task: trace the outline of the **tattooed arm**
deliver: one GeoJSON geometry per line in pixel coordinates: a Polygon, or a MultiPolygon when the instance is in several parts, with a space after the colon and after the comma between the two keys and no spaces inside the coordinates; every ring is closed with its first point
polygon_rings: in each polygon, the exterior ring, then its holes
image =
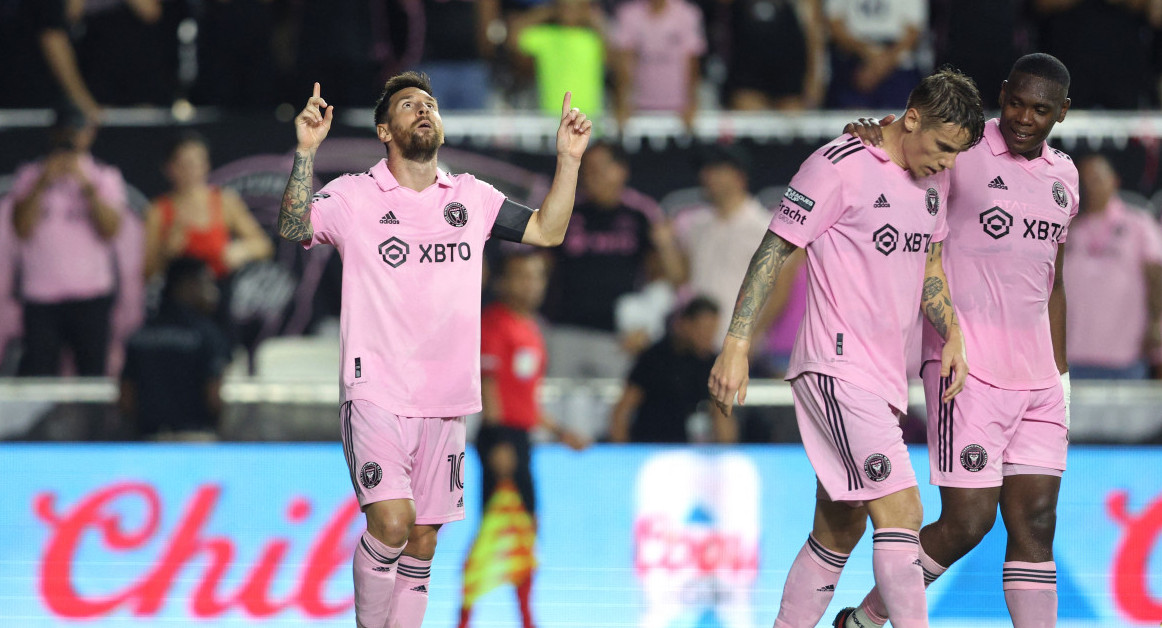
{"type": "Polygon", "coordinates": [[[926,269],[921,302],[921,311],[937,332],[945,341],[941,361],[941,377],[953,376],[951,384],[947,386],[943,401],[947,402],[957,395],[963,387],[968,371],[964,342],[959,323],[952,301],[942,263],[943,241],[930,244],[926,262],[926,269]]]}
{"type": "Polygon", "coordinates": [[[281,237],[292,242],[301,242],[309,240],[313,237],[313,230],[310,220],[310,200],[312,196],[313,166],[315,151],[311,150],[307,151],[296,150],[291,174],[285,189],[278,217],[278,230],[281,237]]]}
{"type": "Polygon", "coordinates": [[[772,232],[768,231],[753,256],[741,286],[722,352],[716,360],[708,383],[712,401],[724,415],[729,417],[736,393],[741,404],[745,402],[749,370],[748,353],[756,322],[786,260],[798,247],[772,232]]]}
{"type": "Polygon", "coordinates": [[[319,83],[315,83],[312,96],[305,107],[295,119],[296,137],[298,142],[291,174],[285,191],[278,217],[278,227],[280,236],[292,242],[302,242],[313,238],[313,229],[310,222],[310,201],[312,194],[313,164],[316,151],[330,129],[333,117],[333,107],[327,105],[321,96],[319,83]]]}

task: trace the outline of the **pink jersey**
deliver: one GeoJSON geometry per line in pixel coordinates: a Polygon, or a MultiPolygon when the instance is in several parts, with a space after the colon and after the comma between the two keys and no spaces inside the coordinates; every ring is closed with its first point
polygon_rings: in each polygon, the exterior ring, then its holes
{"type": "Polygon", "coordinates": [[[1162,242],[1158,226],[1146,212],[1126,206],[1124,202],[1114,196],[1104,212],[1083,212],[1075,222],[1065,261],[1065,280],[1068,298],[1067,338],[1070,360],[1075,363],[1095,366],[1124,367],[1132,365],[1142,358],[1143,340],[1149,325],[1145,268],[1146,264],[1162,264],[1162,242]]]}
{"type": "Polygon", "coordinates": [[[480,411],[480,328],[483,249],[505,197],[493,187],[466,174],[452,175],[439,171],[436,183],[420,192],[399,185],[383,159],[365,173],[344,175],[328,183],[313,199],[310,214],[315,236],[303,245],[308,248],[321,243],[336,245],[343,261],[341,324],[341,383],[344,401],[365,399],[396,415],[411,417],[453,417],[480,411]]]}
{"type": "Polygon", "coordinates": [[[876,395],[898,410],[907,409],[906,348],[917,327],[928,244],[943,240],[947,233],[945,203],[948,181],[946,173],[918,180],[892,162],[883,149],[862,146],[859,140],[846,135],[821,147],[803,163],[784,195],[769,229],[789,242],[806,249],[808,284],[806,311],[793,348],[787,380],[805,372],[822,373],[850,383],[876,395]]]}
{"type": "MultiPolygon", "coordinates": [[[[1048,302],[1055,275],[1055,261],[1059,244],[1065,242],[1069,225],[1078,208],[1078,173],[1072,161],[1065,153],[1044,145],[1041,156],[1032,160],[1010,154],[997,119],[987,121],[983,141],[959,156],[952,174],[948,220],[950,232],[943,253],[944,267],[965,340],[971,375],[995,387],[1016,390],[1033,390],[1054,386],[1058,379],[1049,326],[1048,302]]],[[[944,342],[928,322],[924,322],[923,359],[939,361],[944,342]]]]}
{"type": "Polygon", "coordinates": [[[636,55],[636,64],[633,74],[633,100],[637,108],[649,111],[679,111],[689,103],[690,60],[705,54],[707,46],[703,28],[703,19],[699,8],[686,0],[666,0],[661,12],[654,12],[647,0],[631,0],[618,7],[612,33],[612,45],[616,48],[636,55]]]}
{"type": "MultiPolygon", "coordinates": [[[[91,218],[91,210],[78,181],[72,178],[57,180],[47,187],[41,195],[41,217],[28,239],[19,242],[18,252],[22,295],[25,300],[37,303],[54,303],[69,300],[89,299],[113,293],[115,288],[114,243],[99,236],[91,218]]],[[[80,169],[102,200],[121,213],[124,221],[128,216],[125,184],[119,170],[112,166],[97,163],[91,156],[84,155],[79,158],[80,169]]],[[[36,163],[23,168],[17,173],[12,192],[13,199],[20,200],[30,194],[43,170],[43,163],[36,163]]]]}

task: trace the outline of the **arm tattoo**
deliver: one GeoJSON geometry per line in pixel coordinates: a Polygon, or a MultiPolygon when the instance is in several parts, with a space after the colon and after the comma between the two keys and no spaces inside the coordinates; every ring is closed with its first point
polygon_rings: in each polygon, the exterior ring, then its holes
{"type": "Polygon", "coordinates": [[[310,220],[310,201],[312,194],[313,164],[314,154],[296,152],[292,171],[285,190],[278,217],[278,228],[280,236],[292,242],[301,242],[309,240],[313,237],[313,230],[310,220]]]}
{"type": "Polygon", "coordinates": [[[923,283],[922,301],[926,302],[938,295],[944,288],[944,282],[938,277],[927,277],[923,283]]]}
{"type": "Polygon", "coordinates": [[[953,306],[942,268],[942,251],[943,243],[934,243],[930,245],[927,259],[928,265],[927,275],[923,284],[921,310],[942,338],[947,339],[951,328],[959,325],[958,319],[953,306]],[[940,271],[937,275],[933,273],[934,268],[940,271]]]}
{"type": "Polygon", "coordinates": [[[797,247],[772,232],[768,231],[752,257],[737,299],[728,334],[737,338],[748,339],[763,307],[784,263],[797,247]]]}

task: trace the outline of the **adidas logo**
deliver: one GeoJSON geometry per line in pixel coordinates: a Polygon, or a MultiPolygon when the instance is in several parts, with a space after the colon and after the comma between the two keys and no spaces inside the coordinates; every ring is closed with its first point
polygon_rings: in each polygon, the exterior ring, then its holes
{"type": "Polygon", "coordinates": [[[463,503],[463,497],[461,496],[457,503],[456,507],[458,508],[462,508],[464,504],[463,503]]]}
{"type": "Polygon", "coordinates": [[[414,592],[427,593],[427,590],[426,585],[421,584],[417,586],[410,589],[410,590],[414,592]]]}
{"type": "Polygon", "coordinates": [[[922,568],[922,563],[920,559],[916,559],[912,564],[917,566],[921,566],[922,568]]]}
{"type": "Polygon", "coordinates": [[[817,589],[818,592],[835,592],[835,584],[829,584],[824,586],[817,589]]]}
{"type": "Polygon", "coordinates": [[[387,213],[379,220],[380,224],[389,224],[398,225],[399,221],[392,210],[387,213]]]}
{"type": "Polygon", "coordinates": [[[890,204],[886,198],[884,194],[880,194],[878,198],[875,201],[873,205],[874,208],[890,208],[890,204]]]}
{"type": "Polygon", "coordinates": [[[1003,181],[1000,176],[996,176],[987,186],[989,188],[1007,190],[1008,188],[1003,181]]]}
{"type": "Polygon", "coordinates": [[[391,571],[391,567],[373,567],[373,571],[382,572],[389,572],[391,571]]]}

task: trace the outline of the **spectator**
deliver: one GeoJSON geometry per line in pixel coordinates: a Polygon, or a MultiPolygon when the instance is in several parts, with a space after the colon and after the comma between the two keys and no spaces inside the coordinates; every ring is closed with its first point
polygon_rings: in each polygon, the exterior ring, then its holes
{"type": "Polygon", "coordinates": [[[462,109],[485,109],[490,92],[488,61],[495,55],[495,45],[488,35],[489,27],[500,18],[500,0],[424,0],[424,52],[421,70],[431,77],[433,86],[440,94],[440,105],[443,110],[462,109]]]}
{"type": "MultiPolygon", "coordinates": [[[[699,173],[700,182],[707,204],[685,210],[675,218],[678,239],[686,256],[688,272],[688,288],[695,294],[706,295],[722,309],[733,306],[754,250],[767,232],[772,216],[748,190],[749,157],[741,146],[716,145],[705,150],[699,173]]],[[[727,317],[721,315],[714,338],[716,346],[721,346],[729,324],[727,317]]],[[[758,329],[766,329],[761,321],[758,329]]]]}
{"type": "Polygon", "coordinates": [[[509,42],[520,58],[531,61],[534,67],[541,111],[558,115],[560,94],[568,91],[572,91],[572,104],[589,114],[592,119],[599,119],[604,109],[604,83],[605,45],[603,37],[604,19],[600,8],[589,0],[553,0],[553,2],[537,6],[512,19],[509,42]]]}
{"type": "Polygon", "coordinates": [[[1069,95],[1074,109],[1106,108],[1111,109],[1136,109],[1150,102],[1157,87],[1149,83],[1152,30],[1162,27],[1162,4],[1154,0],[1035,0],[1032,4],[1039,19],[1041,50],[1057,57],[1070,69],[1071,81],[1069,95]]]}
{"type": "MultiPolygon", "coordinates": [[[[277,102],[276,83],[280,73],[275,70],[275,46],[283,41],[276,37],[277,4],[269,0],[206,0],[199,3],[201,9],[197,15],[197,59],[198,71],[191,98],[195,103],[236,108],[269,108],[277,102]]],[[[349,46],[355,37],[349,36],[339,41],[330,38],[331,52],[349,46]]]]}
{"type": "Polygon", "coordinates": [[[788,110],[815,109],[822,105],[824,95],[825,33],[820,0],[726,0],[729,12],[729,36],[724,54],[727,71],[722,98],[727,107],[736,110],[788,110]]]}
{"type": "Polygon", "coordinates": [[[7,0],[0,3],[0,48],[6,61],[0,68],[0,76],[10,88],[4,98],[5,107],[46,107],[57,106],[66,101],[84,113],[90,123],[96,123],[101,115],[101,108],[83,77],[80,68],[72,34],[82,18],[85,3],[62,0],[7,0]]]}
{"type": "MultiPolygon", "coordinates": [[[[77,41],[77,54],[82,73],[87,79],[97,100],[107,105],[132,106],[145,104],[171,106],[177,94],[178,62],[178,47],[177,26],[185,12],[185,3],[157,0],[122,0],[117,2],[82,0],[85,10],[83,34],[77,41]]],[[[261,34],[251,33],[248,39],[259,39],[261,34]]],[[[219,75],[219,80],[229,80],[229,75],[219,75]]]]}
{"type": "Polygon", "coordinates": [[[678,113],[688,129],[692,127],[698,104],[698,91],[701,81],[700,58],[707,51],[702,14],[698,7],[685,0],[630,0],[618,7],[613,28],[612,43],[617,102],[616,115],[622,127],[634,111],[661,111],[678,113]]]}
{"type": "Polygon", "coordinates": [[[670,231],[664,226],[655,226],[661,219],[661,211],[653,200],[626,188],[630,173],[627,154],[618,146],[608,142],[596,142],[583,157],[580,174],[583,195],[573,212],[563,245],[552,251],[555,262],[546,311],[553,325],[548,335],[551,375],[561,377],[624,377],[629,365],[629,356],[642,348],[631,344],[623,347],[615,331],[614,314],[616,300],[645,281],[650,256],[658,258],[663,275],[676,285],[681,279],[681,257],[670,231]]]}
{"type": "Polygon", "coordinates": [[[707,402],[706,384],[716,357],[715,333],[719,326],[720,309],[711,299],[699,296],[688,303],[678,314],[671,333],[641,354],[628,377],[619,400],[613,408],[610,424],[610,440],[619,443],[682,443],[709,440],[722,443],[737,441],[737,429],[732,420],[707,402]],[[698,425],[705,412],[710,413],[710,426],[698,425]]]}
{"type": "Polygon", "coordinates": [[[1081,211],[1071,224],[1064,265],[1064,279],[1068,301],[1067,338],[1071,377],[1076,378],[1107,379],[1142,379],[1147,377],[1146,357],[1161,346],[1162,284],[1162,236],[1157,225],[1145,211],[1127,206],[1117,195],[1119,180],[1108,160],[1102,155],[1091,155],[1079,161],[1081,211]]]}
{"type": "MultiPolygon", "coordinates": [[[[531,468],[530,432],[542,427],[574,449],[583,449],[588,443],[572,432],[561,428],[543,412],[538,399],[545,369],[546,357],[543,338],[535,316],[544,296],[548,271],[546,258],[539,252],[523,246],[502,259],[496,281],[498,300],[484,309],[481,321],[481,350],[483,421],[475,441],[482,466],[482,504],[489,504],[507,480],[518,495],[521,509],[532,517],[535,536],[536,499],[531,468]]],[[[485,529],[484,524],[465,568],[466,575],[460,627],[467,627],[474,600],[499,582],[481,575],[490,571],[485,529]]],[[[534,569],[531,561],[507,579],[515,586],[524,628],[532,628],[531,589],[534,569]]]]}
{"type": "MultiPolygon", "coordinates": [[[[1012,61],[1024,53],[1029,35],[1025,23],[1021,19],[1025,0],[975,0],[971,2],[960,0],[934,0],[931,4],[933,38],[937,66],[951,65],[972,78],[983,93],[990,96],[998,92],[1003,81],[1007,79],[1012,61]]],[[[993,104],[990,99],[987,105],[991,108],[993,104]]],[[[1075,81],[1069,89],[1072,94],[1075,81]]]]}
{"type": "Polygon", "coordinates": [[[832,81],[829,96],[829,106],[840,108],[891,108],[906,100],[912,88],[919,83],[921,76],[917,55],[928,21],[926,0],[882,0],[874,2],[859,0],[827,0],[827,15],[834,46],[832,60],[832,81]]]}
{"type": "Polygon", "coordinates": [[[125,183],[118,168],[96,162],[89,151],[97,130],[78,109],[61,109],[51,130],[52,151],[42,160],[19,169],[12,190],[13,208],[12,223],[18,242],[24,328],[23,351],[18,374],[28,376],[60,375],[62,349],[69,348],[78,374],[85,376],[104,376],[110,340],[111,310],[117,286],[114,240],[128,216],[125,183]]]}
{"type": "Polygon", "coordinates": [[[273,247],[270,240],[254,218],[238,193],[231,189],[210,185],[208,181],[210,162],[208,146],[199,135],[185,134],[173,144],[164,166],[164,171],[172,186],[172,190],[156,199],[146,213],[145,273],[147,278],[155,276],[173,259],[180,257],[199,258],[208,265],[217,279],[222,279],[247,263],[268,258],[272,255],[273,247]]]}
{"type": "Polygon", "coordinates": [[[192,258],[178,258],[168,264],[160,309],[127,343],[125,367],[121,375],[119,406],[139,436],[192,439],[214,438],[219,428],[222,406],[220,390],[222,375],[230,356],[228,342],[212,321],[211,316],[217,307],[218,292],[208,267],[203,261],[192,258]]]}

